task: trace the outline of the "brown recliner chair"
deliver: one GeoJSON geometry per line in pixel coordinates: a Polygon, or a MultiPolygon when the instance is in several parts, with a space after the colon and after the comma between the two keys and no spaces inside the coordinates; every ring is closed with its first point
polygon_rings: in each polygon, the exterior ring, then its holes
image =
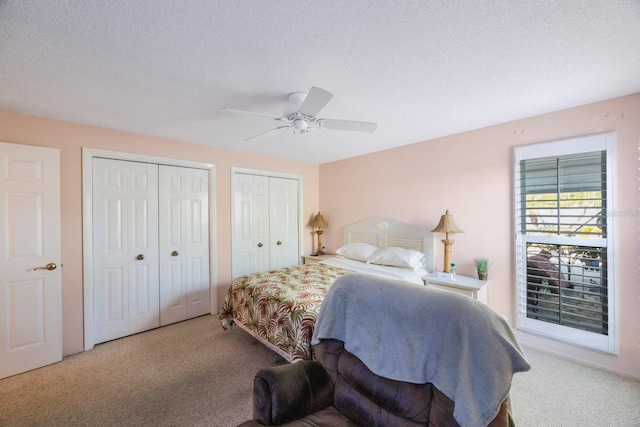
{"type": "MultiPolygon", "coordinates": [[[[329,339],[321,341],[315,348],[317,360],[266,368],[259,371],[254,379],[253,420],[242,423],[241,427],[282,425],[292,427],[339,426],[399,426],[420,426],[447,427],[459,426],[453,415],[454,403],[430,383],[416,384],[391,380],[375,375],[356,357],[345,349],[342,341],[329,339]]],[[[494,427],[514,425],[510,415],[508,399],[504,399],[498,414],[488,426],[494,427]]]]}
{"type": "Polygon", "coordinates": [[[264,425],[313,426],[434,426],[492,427],[513,425],[509,410],[508,394],[513,374],[530,368],[509,326],[502,317],[478,301],[449,291],[435,290],[402,281],[374,277],[370,275],[351,273],[337,279],[327,293],[316,322],[312,342],[315,346],[315,360],[261,369],[254,378],[253,420],[242,423],[243,427],[264,425]]]}

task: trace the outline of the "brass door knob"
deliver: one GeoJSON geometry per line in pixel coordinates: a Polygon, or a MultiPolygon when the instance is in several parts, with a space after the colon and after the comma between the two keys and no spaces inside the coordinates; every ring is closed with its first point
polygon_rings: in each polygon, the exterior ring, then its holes
{"type": "Polygon", "coordinates": [[[32,270],[34,271],[43,269],[44,270],[46,270],[51,271],[56,269],[57,267],[58,266],[54,263],[50,263],[45,266],[37,267],[32,270]]]}
{"type": "Polygon", "coordinates": [[[136,259],[139,260],[144,260],[144,255],[142,254],[138,254],[140,255],[137,255],[136,259]]]}
{"type": "Polygon", "coordinates": [[[179,255],[178,251],[176,251],[174,250],[171,254],[171,256],[175,256],[174,257],[179,255]]]}
{"type": "Polygon", "coordinates": [[[277,241],[277,245],[281,245],[283,243],[281,241],[277,241]]]}
{"type": "Polygon", "coordinates": [[[259,248],[263,247],[263,243],[258,243],[258,247],[261,247],[259,248]]]}

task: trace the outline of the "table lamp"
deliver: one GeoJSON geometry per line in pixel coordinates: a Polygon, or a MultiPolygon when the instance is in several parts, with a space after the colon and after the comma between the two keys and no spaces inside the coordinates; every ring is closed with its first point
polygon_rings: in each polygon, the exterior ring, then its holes
{"type": "Polygon", "coordinates": [[[312,224],[313,227],[317,228],[316,232],[317,236],[317,252],[313,255],[323,255],[325,254],[323,250],[322,241],[322,235],[324,231],[323,228],[327,228],[327,225],[324,218],[319,211],[317,215],[316,215],[312,224]]]}
{"type": "Polygon", "coordinates": [[[445,233],[445,240],[441,240],[444,245],[444,272],[449,273],[451,265],[451,247],[455,241],[449,239],[449,234],[458,233],[463,233],[465,232],[458,227],[455,222],[452,216],[447,209],[446,212],[443,216],[442,214],[439,224],[431,231],[434,232],[445,233]]]}

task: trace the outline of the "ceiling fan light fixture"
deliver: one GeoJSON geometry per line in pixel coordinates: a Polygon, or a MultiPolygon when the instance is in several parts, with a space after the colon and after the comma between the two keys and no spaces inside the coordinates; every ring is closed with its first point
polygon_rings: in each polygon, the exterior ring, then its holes
{"type": "Polygon", "coordinates": [[[308,126],[308,123],[306,119],[299,118],[299,119],[294,120],[293,124],[294,132],[295,133],[303,133],[307,130],[308,126]]]}

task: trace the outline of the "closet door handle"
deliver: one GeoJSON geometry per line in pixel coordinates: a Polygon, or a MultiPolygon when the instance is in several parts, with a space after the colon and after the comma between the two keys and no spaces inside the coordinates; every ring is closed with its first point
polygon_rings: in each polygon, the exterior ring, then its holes
{"type": "Polygon", "coordinates": [[[258,247],[260,248],[263,247],[263,243],[258,243],[258,247]]]}
{"type": "Polygon", "coordinates": [[[283,243],[281,241],[277,241],[277,245],[281,245],[283,243]]]}
{"type": "Polygon", "coordinates": [[[144,260],[144,255],[142,254],[138,254],[140,255],[137,255],[136,259],[139,260],[144,260]]]}
{"type": "Polygon", "coordinates": [[[178,251],[176,251],[174,250],[171,254],[171,256],[175,256],[174,257],[179,255],[178,251]]]}

